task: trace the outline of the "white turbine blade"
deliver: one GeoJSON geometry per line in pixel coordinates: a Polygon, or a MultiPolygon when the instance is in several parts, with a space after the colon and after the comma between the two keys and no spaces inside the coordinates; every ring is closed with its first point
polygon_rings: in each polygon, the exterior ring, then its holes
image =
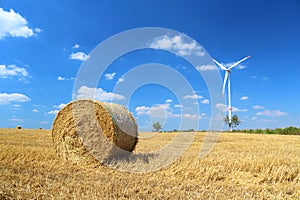
{"type": "Polygon", "coordinates": [[[229,70],[238,65],[242,62],[251,57],[249,56],[248,56],[244,58],[230,66],[228,69],[229,70]]]}
{"type": "Polygon", "coordinates": [[[220,68],[226,71],[227,70],[224,66],[214,59],[212,59],[220,68]]]}
{"type": "Polygon", "coordinates": [[[223,84],[222,92],[223,96],[225,91],[225,87],[228,77],[228,71],[226,71],[223,84]]]}

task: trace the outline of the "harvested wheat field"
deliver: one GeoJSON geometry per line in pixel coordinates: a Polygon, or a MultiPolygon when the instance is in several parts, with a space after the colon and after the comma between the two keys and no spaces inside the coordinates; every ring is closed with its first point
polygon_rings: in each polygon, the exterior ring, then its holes
{"type": "MultiPolygon", "coordinates": [[[[17,129],[0,129],[0,199],[300,199],[300,136],[238,134],[222,133],[217,144],[207,157],[199,159],[198,155],[205,133],[197,133],[192,144],[182,157],[166,168],[150,173],[128,173],[119,171],[103,165],[79,164],[58,158],[53,144],[50,130],[39,130],[17,129]]],[[[139,139],[133,154],[151,153],[164,146],[174,137],[175,133],[161,133],[147,139],[139,139]]],[[[137,162],[148,162],[142,156],[137,162]]]]}

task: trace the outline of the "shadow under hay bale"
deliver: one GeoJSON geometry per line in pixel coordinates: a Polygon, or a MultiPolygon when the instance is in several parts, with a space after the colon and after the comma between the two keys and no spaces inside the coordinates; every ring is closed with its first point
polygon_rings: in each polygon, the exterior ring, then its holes
{"type": "Polygon", "coordinates": [[[20,126],[16,126],[16,129],[22,129],[22,127],[20,126]]]}
{"type": "Polygon", "coordinates": [[[137,141],[137,125],[135,120],[131,114],[126,109],[126,108],[120,105],[85,99],[83,100],[77,100],[70,103],[60,110],[53,123],[52,130],[52,135],[54,146],[59,157],[79,162],[94,162],[96,159],[103,163],[107,160],[128,155],[135,148],[137,141]]]}

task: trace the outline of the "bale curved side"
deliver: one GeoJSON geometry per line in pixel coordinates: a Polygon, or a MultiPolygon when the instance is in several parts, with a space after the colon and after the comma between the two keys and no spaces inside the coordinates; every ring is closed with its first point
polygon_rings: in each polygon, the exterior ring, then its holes
{"type": "Polygon", "coordinates": [[[53,142],[58,156],[77,161],[89,161],[97,159],[101,162],[109,158],[118,156],[127,152],[132,152],[137,142],[137,127],[136,122],[132,115],[122,106],[116,104],[112,104],[85,99],[86,100],[77,100],[70,103],[60,110],[53,123],[52,132],[53,142]]]}

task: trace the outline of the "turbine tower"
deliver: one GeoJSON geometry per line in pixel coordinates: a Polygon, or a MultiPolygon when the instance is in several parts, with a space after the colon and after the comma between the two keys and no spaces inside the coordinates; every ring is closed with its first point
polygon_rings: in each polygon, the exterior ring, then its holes
{"type": "MultiPolygon", "coordinates": [[[[222,92],[223,96],[225,91],[225,86],[228,79],[227,89],[228,95],[228,110],[229,116],[228,114],[229,120],[229,124],[233,123],[232,122],[232,114],[231,97],[231,91],[230,78],[230,74],[232,71],[232,69],[247,59],[251,57],[249,56],[248,56],[244,58],[237,62],[236,62],[229,67],[227,68],[214,59],[213,60],[221,69],[225,71],[225,75],[223,85],[222,92]]],[[[232,131],[232,127],[230,124],[230,131],[232,131]]]]}

